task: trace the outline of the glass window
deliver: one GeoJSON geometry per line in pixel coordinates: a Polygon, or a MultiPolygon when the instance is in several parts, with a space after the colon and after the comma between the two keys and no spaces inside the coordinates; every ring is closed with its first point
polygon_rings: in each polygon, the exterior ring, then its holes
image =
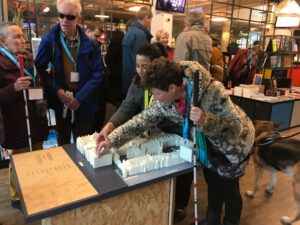
{"type": "Polygon", "coordinates": [[[248,8],[243,8],[235,6],[234,7],[233,13],[232,17],[236,19],[238,19],[249,20],[250,16],[250,9],[248,8]]]}
{"type": "Polygon", "coordinates": [[[266,16],[267,12],[265,11],[252,9],[251,14],[251,21],[255,21],[264,22],[266,20],[266,16]]]}
{"type": "MultiPolygon", "coordinates": [[[[210,24],[210,34],[215,37],[227,40],[222,42],[224,46],[231,41],[239,43],[240,47],[245,47],[259,35],[263,36],[268,29],[268,34],[272,33],[275,20],[274,9],[274,3],[268,3],[264,0],[248,1],[250,0],[214,0],[210,1],[196,0],[190,1],[186,1],[185,13],[173,13],[173,31],[172,36],[176,38],[179,33],[184,29],[184,20],[186,13],[196,11],[204,11],[210,24]],[[261,27],[268,24],[264,31],[261,27]]],[[[81,0],[83,11],[81,23],[85,29],[90,24],[98,25],[103,31],[103,43],[107,43],[113,32],[117,29],[124,31],[126,26],[126,22],[130,20],[134,20],[136,16],[136,11],[130,11],[137,6],[152,6],[154,0],[106,0],[102,1],[94,0],[81,0]]],[[[19,6],[15,8],[14,4],[17,0],[0,0],[0,13],[3,1],[7,1],[8,9],[8,20],[19,21],[15,10],[20,10],[21,19],[28,42],[31,37],[37,36],[40,37],[48,32],[58,21],[56,6],[56,0],[18,0],[19,6]]],[[[3,20],[3,16],[1,12],[0,19],[3,20]]]]}
{"type": "Polygon", "coordinates": [[[213,8],[212,12],[212,16],[216,18],[218,17],[225,18],[229,18],[231,17],[232,9],[232,5],[227,4],[223,3],[219,3],[213,2],[212,6],[213,8]]]}
{"type": "Polygon", "coordinates": [[[234,44],[235,42],[241,48],[245,48],[247,47],[247,43],[249,32],[249,24],[247,21],[239,20],[232,20],[231,28],[230,33],[230,43],[234,44]]]}

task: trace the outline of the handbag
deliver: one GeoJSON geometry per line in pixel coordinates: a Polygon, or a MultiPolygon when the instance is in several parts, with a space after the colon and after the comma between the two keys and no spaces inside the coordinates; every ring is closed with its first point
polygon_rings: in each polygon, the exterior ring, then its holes
{"type": "Polygon", "coordinates": [[[207,168],[209,164],[208,157],[208,150],[205,135],[197,129],[196,132],[197,151],[197,160],[200,161],[201,165],[207,168]]]}

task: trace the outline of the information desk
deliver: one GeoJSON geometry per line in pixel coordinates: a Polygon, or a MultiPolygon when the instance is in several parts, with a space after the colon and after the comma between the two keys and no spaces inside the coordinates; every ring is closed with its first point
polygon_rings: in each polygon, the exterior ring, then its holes
{"type": "Polygon", "coordinates": [[[275,122],[280,123],[279,130],[283,130],[300,125],[300,97],[292,97],[284,96],[272,97],[268,96],[262,97],[256,97],[248,98],[237,96],[231,95],[232,101],[244,109],[248,116],[253,120],[269,120],[275,122]]]}
{"type": "Polygon", "coordinates": [[[172,224],[173,220],[175,177],[185,173],[192,172],[192,164],[187,162],[179,165],[152,171],[124,179],[113,165],[95,169],[90,166],[83,155],[76,150],[76,146],[72,144],[57,148],[37,151],[22,154],[12,155],[12,161],[13,171],[15,175],[18,191],[20,195],[23,214],[26,222],[42,219],[42,225],[89,224],[107,224],[138,225],[143,224],[156,225],[158,224],[163,225],[172,224]]]}

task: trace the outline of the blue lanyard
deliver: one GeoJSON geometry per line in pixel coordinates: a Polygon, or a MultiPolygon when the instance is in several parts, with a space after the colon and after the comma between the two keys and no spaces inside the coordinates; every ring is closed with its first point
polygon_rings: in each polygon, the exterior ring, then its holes
{"type": "MultiPolygon", "coordinates": [[[[76,62],[69,49],[67,46],[65,39],[62,32],[60,32],[60,39],[64,49],[70,59],[74,64],[75,65],[75,69],[77,69],[76,62]]],[[[76,57],[77,58],[80,46],[80,38],[78,38],[78,43],[76,57]]]]}
{"type": "Polygon", "coordinates": [[[184,119],[183,132],[183,137],[184,139],[188,139],[189,126],[189,122],[188,118],[190,110],[191,103],[192,91],[190,83],[188,79],[187,78],[183,78],[187,86],[187,100],[186,111],[186,115],[184,119]]]}
{"type": "MultiPolygon", "coordinates": [[[[1,51],[16,65],[19,69],[20,67],[20,65],[16,57],[7,50],[5,48],[1,47],[0,46],[0,51],[1,51]]],[[[28,70],[24,69],[24,73],[28,76],[30,76],[32,78],[33,82],[35,82],[35,78],[28,70]]]]}

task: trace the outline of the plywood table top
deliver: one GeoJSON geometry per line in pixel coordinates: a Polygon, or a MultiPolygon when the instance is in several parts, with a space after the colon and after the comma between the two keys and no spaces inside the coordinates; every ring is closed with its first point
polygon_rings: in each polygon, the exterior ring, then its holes
{"type": "Polygon", "coordinates": [[[18,183],[20,188],[28,216],[37,213],[55,208],[63,205],[72,203],[100,195],[100,194],[89,181],[67,154],[62,147],[52,148],[53,149],[42,150],[21,154],[13,155],[13,164],[18,179],[18,183]]]}

